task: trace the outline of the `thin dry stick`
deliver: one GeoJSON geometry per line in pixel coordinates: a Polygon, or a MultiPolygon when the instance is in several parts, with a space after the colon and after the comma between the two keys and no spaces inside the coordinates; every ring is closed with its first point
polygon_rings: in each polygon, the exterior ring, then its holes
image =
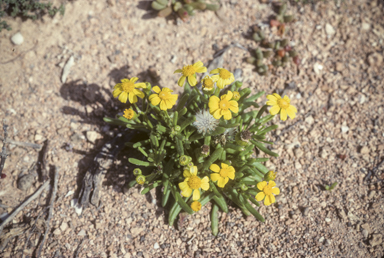
{"type": "MultiPolygon", "coordinates": [[[[15,145],[23,147],[32,148],[37,149],[35,150],[40,150],[42,147],[42,145],[38,144],[31,143],[25,142],[14,141],[9,139],[8,138],[5,142],[6,143],[15,145]]],[[[0,140],[3,140],[4,141],[4,139],[1,135],[0,137],[0,140]]]]}
{"type": "Polygon", "coordinates": [[[8,133],[7,131],[8,125],[4,124],[3,126],[4,134],[3,143],[2,152],[0,154],[1,158],[0,165],[0,176],[2,172],[4,167],[5,161],[7,157],[6,148],[6,142],[8,133]]]}
{"type": "Polygon", "coordinates": [[[50,176],[48,176],[47,165],[47,161],[46,159],[49,146],[49,140],[46,140],[45,143],[44,148],[42,152],[41,167],[40,165],[41,175],[41,180],[44,181],[50,176]]]}
{"type": "Polygon", "coordinates": [[[36,192],[25,201],[11,213],[11,215],[4,220],[4,221],[0,226],[0,233],[1,235],[2,231],[6,224],[13,220],[13,219],[20,211],[24,209],[25,205],[26,206],[35,199],[42,193],[42,191],[46,189],[49,184],[49,181],[46,181],[36,192]]]}
{"type": "Polygon", "coordinates": [[[51,196],[50,203],[49,213],[46,224],[46,228],[42,243],[41,244],[38,251],[37,257],[40,257],[42,249],[43,245],[44,246],[48,233],[50,229],[50,221],[52,217],[53,208],[54,204],[53,206],[55,200],[57,191],[58,179],[59,175],[57,166],[55,166],[55,170],[54,181],[53,191],[51,196]]]}

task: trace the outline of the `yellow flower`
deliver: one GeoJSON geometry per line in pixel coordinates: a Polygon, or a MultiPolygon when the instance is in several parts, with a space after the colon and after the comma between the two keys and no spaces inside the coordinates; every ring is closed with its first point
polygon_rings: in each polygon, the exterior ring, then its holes
{"type": "Polygon", "coordinates": [[[208,190],[209,188],[209,179],[206,175],[203,179],[200,179],[197,175],[197,167],[195,166],[190,170],[185,169],[183,173],[183,174],[186,179],[181,183],[179,183],[179,188],[180,188],[182,192],[180,193],[185,197],[189,197],[193,192],[193,201],[196,201],[200,199],[200,193],[199,189],[208,190]]]}
{"type": "Polygon", "coordinates": [[[275,180],[276,176],[277,173],[273,171],[269,171],[264,177],[265,181],[271,181],[275,180]]]}
{"type": "Polygon", "coordinates": [[[224,163],[221,163],[221,170],[220,167],[218,165],[214,164],[211,165],[210,168],[213,171],[217,173],[211,173],[211,179],[213,182],[218,181],[217,184],[218,186],[222,188],[226,185],[230,178],[231,179],[233,180],[235,177],[235,170],[233,166],[230,166],[224,163]]]}
{"type": "Polygon", "coordinates": [[[237,91],[233,91],[233,98],[232,96],[233,100],[234,100],[238,101],[241,97],[239,92],[237,91]]]}
{"type": "Polygon", "coordinates": [[[196,212],[201,210],[202,205],[201,204],[199,201],[195,201],[191,203],[191,206],[192,210],[196,212]]]}
{"type": "Polygon", "coordinates": [[[280,119],[284,122],[287,118],[287,114],[292,119],[294,119],[296,115],[297,111],[297,110],[294,106],[290,105],[290,100],[287,95],[286,97],[285,95],[283,99],[279,94],[275,93],[272,95],[268,95],[267,98],[269,101],[268,100],[266,104],[272,106],[271,110],[270,108],[270,113],[271,115],[275,115],[280,112],[280,119]]]}
{"type": "Polygon", "coordinates": [[[149,96],[149,100],[151,104],[155,106],[160,104],[160,109],[163,110],[171,109],[176,103],[178,96],[179,95],[173,95],[170,93],[174,91],[167,88],[163,88],[162,90],[157,86],[155,86],[151,89],[155,92],[159,94],[152,94],[149,96]]]}
{"type": "Polygon", "coordinates": [[[218,68],[211,71],[210,74],[213,74],[218,73],[217,75],[213,75],[212,78],[215,82],[216,80],[217,86],[221,89],[222,89],[227,85],[231,84],[235,79],[233,74],[227,70],[222,68],[218,68]]]}
{"type": "Polygon", "coordinates": [[[126,109],[125,108],[123,117],[127,118],[128,120],[132,120],[130,119],[134,118],[135,114],[135,111],[130,108],[131,109],[126,109]]]}
{"type": "Polygon", "coordinates": [[[137,88],[146,88],[146,84],[144,83],[139,83],[135,84],[135,82],[139,79],[136,77],[134,77],[129,80],[130,79],[123,79],[122,78],[121,83],[119,83],[114,86],[113,97],[115,97],[119,96],[118,98],[122,103],[126,103],[129,98],[129,103],[135,103],[138,101],[137,96],[141,98],[145,96],[143,92],[136,89],[137,88]]]}
{"type": "Polygon", "coordinates": [[[214,86],[214,82],[210,76],[206,75],[202,81],[202,86],[204,91],[209,91],[213,90],[214,86]]]}
{"type": "Polygon", "coordinates": [[[209,100],[209,108],[210,114],[212,114],[215,119],[220,119],[223,115],[225,120],[229,120],[232,118],[232,114],[230,110],[235,113],[238,113],[238,102],[234,100],[231,100],[234,94],[230,91],[227,92],[229,93],[222,95],[220,99],[216,96],[211,96],[209,100]]]}
{"type": "Polygon", "coordinates": [[[178,81],[178,85],[181,87],[184,85],[186,77],[188,80],[188,84],[189,82],[190,86],[194,86],[198,83],[197,82],[195,75],[197,73],[203,73],[207,72],[207,68],[202,65],[204,64],[200,61],[199,61],[192,65],[189,65],[185,66],[181,69],[177,69],[174,73],[182,73],[182,75],[179,79],[178,81]]]}
{"type": "Polygon", "coordinates": [[[275,195],[281,194],[279,188],[275,187],[276,185],[277,184],[273,181],[269,181],[268,184],[266,181],[262,181],[257,184],[257,187],[261,192],[258,193],[255,197],[257,201],[262,201],[264,198],[264,203],[267,207],[276,201],[274,194],[275,195]]]}

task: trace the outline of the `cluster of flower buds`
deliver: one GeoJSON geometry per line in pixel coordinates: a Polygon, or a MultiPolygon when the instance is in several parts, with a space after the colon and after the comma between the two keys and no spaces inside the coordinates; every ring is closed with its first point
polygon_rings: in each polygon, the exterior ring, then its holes
{"type": "Polygon", "coordinates": [[[172,14],[172,13],[176,13],[182,20],[186,20],[189,16],[193,16],[196,9],[197,10],[203,11],[206,10],[217,11],[220,7],[220,3],[217,1],[210,1],[212,2],[201,0],[186,0],[180,1],[174,0],[168,1],[170,0],[156,0],[152,2],[152,8],[160,12],[157,14],[161,17],[166,17],[172,14]]]}

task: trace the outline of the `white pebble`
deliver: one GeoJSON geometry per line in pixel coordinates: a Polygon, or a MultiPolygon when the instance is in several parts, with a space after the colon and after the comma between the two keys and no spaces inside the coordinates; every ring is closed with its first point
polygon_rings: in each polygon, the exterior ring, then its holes
{"type": "Polygon", "coordinates": [[[13,42],[16,45],[21,45],[23,43],[24,39],[21,33],[19,32],[15,34],[11,37],[12,44],[13,42]]]}
{"type": "Polygon", "coordinates": [[[154,249],[159,249],[160,247],[158,243],[156,242],[154,245],[154,249]]]}
{"type": "Polygon", "coordinates": [[[342,133],[347,133],[349,131],[349,127],[347,126],[341,126],[341,129],[342,133]]]}
{"type": "Polygon", "coordinates": [[[71,56],[65,65],[63,69],[63,71],[61,79],[62,83],[65,83],[68,75],[69,75],[71,67],[73,66],[74,62],[74,58],[75,57],[71,56]]]}

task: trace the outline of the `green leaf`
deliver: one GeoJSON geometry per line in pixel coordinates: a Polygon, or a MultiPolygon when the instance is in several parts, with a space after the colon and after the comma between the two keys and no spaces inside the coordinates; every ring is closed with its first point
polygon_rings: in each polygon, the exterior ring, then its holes
{"type": "Polygon", "coordinates": [[[143,161],[133,158],[129,158],[128,161],[133,164],[139,166],[143,166],[147,167],[150,166],[154,166],[154,164],[149,162],[143,161]]]}
{"type": "Polygon", "coordinates": [[[218,232],[218,212],[219,206],[214,203],[212,204],[211,213],[211,226],[212,234],[215,236],[217,236],[218,232]]]}

